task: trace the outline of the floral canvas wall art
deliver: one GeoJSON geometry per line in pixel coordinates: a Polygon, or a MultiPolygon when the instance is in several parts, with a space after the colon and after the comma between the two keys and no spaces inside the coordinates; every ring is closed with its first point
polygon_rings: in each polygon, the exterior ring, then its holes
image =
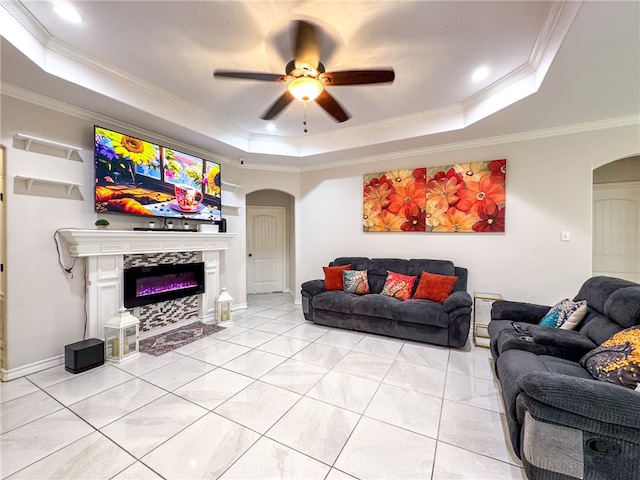
{"type": "Polygon", "coordinates": [[[505,189],[506,159],[406,170],[400,170],[364,175],[363,190],[363,231],[368,232],[412,231],[453,233],[476,232],[505,232],[505,189]]]}
{"type": "Polygon", "coordinates": [[[399,170],[364,175],[363,208],[363,231],[377,232],[402,231],[425,231],[426,179],[426,167],[410,170],[399,170]]]}

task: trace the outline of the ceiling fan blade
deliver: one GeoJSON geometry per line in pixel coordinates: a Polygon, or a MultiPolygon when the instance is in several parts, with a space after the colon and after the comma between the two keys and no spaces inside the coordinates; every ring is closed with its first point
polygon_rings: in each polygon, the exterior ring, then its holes
{"type": "Polygon", "coordinates": [[[327,85],[356,85],[393,82],[395,78],[395,74],[393,70],[356,70],[352,71],[330,72],[321,74],[320,79],[327,85]]]}
{"type": "Polygon", "coordinates": [[[351,117],[336,100],[325,89],[316,99],[317,103],[338,122],[343,122],[349,119],[351,117]]]}
{"type": "Polygon", "coordinates": [[[267,73],[251,72],[229,71],[219,70],[213,72],[214,78],[231,78],[252,80],[263,81],[280,82],[284,82],[288,79],[286,75],[267,73]]]}
{"type": "Polygon", "coordinates": [[[286,107],[294,100],[294,98],[289,91],[285,91],[285,93],[277,99],[274,103],[261,117],[264,120],[270,120],[274,118],[286,107]]]}
{"type": "Polygon", "coordinates": [[[319,45],[317,32],[317,28],[313,25],[304,21],[298,21],[295,42],[295,59],[296,67],[300,68],[300,64],[305,64],[316,70],[320,62],[319,45]]]}

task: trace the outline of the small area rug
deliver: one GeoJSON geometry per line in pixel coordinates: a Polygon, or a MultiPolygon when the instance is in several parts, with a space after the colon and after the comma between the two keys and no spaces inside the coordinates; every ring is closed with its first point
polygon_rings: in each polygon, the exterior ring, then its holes
{"type": "Polygon", "coordinates": [[[140,341],[139,346],[140,352],[149,354],[155,356],[159,356],[212,334],[225,329],[217,325],[210,325],[199,322],[194,322],[171,331],[151,337],[140,341]]]}

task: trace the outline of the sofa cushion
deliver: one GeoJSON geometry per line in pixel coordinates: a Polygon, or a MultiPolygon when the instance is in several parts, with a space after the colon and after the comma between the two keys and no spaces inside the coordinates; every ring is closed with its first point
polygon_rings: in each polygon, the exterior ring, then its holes
{"type": "Polygon", "coordinates": [[[444,328],[449,328],[450,324],[449,316],[443,309],[441,304],[433,301],[417,299],[409,299],[398,304],[394,307],[393,318],[398,321],[410,323],[434,326],[444,328]]]}
{"type": "Polygon", "coordinates": [[[416,259],[409,260],[408,271],[405,273],[409,275],[419,276],[422,272],[426,272],[435,274],[451,276],[455,276],[456,272],[455,267],[452,261],[442,260],[416,259]]]}
{"type": "Polygon", "coordinates": [[[517,380],[519,376],[532,372],[548,372],[555,373],[588,379],[593,379],[586,370],[581,367],[579,363],[551,356],[541,355],[536,355],[535,353],[513,349],[510,349],[503,352],[498,358],[496,362],[496,371],[502,387],[504,403],[508,414],[512,419],[516,419],[515,406],[515,401],[517,396],[520,391],[517,380]]]}
{"type": "Polygon", "coordinates": [[[330,263],[330,266],[337,266],[351,264],[351,270],[367,270],[369,267],[369,258],[365,257],[337,257],[334,261],[330,263]]]}
{"type": "Polygon", "coordinates": [[[376,259],[371,259],[369,263],[369,270],[368,268],[370,292],[376,294],[381,293],[389,271],[391,271],[406,275],[409,275],[409,261],[405,259],[389,258],[378,258],[376,259]]]}
{"type": "Polygon", "coordinates": [[[344,286],[344,291],[347,293],[362,295],[368,294],[370,291],[368,281],[368,275],[366,270],[358,271],[344,270],[342,271],[344,286]]]}
{"type": "Polygon", "coordinates": [[[590,312],[580,328],[580,333],[586,336],[597,345],[601,344],[616,333],[623,329],[620,325],[612,321],[604,315],[594,312],[590,312]]]}
{"type": "Polygon", "coordinates": [[[324,282],[325,286],[325,290],[329,291],[332,290],[343,290],[344,286],[342,271],[351,269],[351,264],[341,266],[323,267],[323,271],[325,276],[324,282]]]}
{"type": "Polygon", "coordinates": [[[417,288],[413,296],[413,298],[433,301],[443,303],[451,293],[457,280],[457,276],[449,276],[434,274],[427,272],[421,272],[420,279],[417,288]]]}
{"type": "Polygon", "coordinates": [[[638,287],[638,284],[630,281],[618,278],[602,276],[596,276],[585,281],[573,301],[586,300],[589,308],[595,310],[601,314],[608,315],[605,306],[606,302],[613,293],[622,288],[631,287],[638,287]]]}
{"type": "Polygon", "coordinates": [[[636,286],[621,288],[610,295],[607,300],[604,307],[604,311],[607,316],[622,327],[625,328],[640,324],[640,284],[636,286]]]}
{"type": "Polygon", "coordinates": [[[595,379],[635,389],[640,383],[640,327],[631,327],[615,334],[600,346],[588,353],[580,360],[580,364],[584,366],[595,379]]]}
{"type": "Polygon", "coordinates": [[[410,298],[413,291],[413,287],[416,280],[415,276],[404,275],[395,272],[389,271],[384,285],[381,294],[397,298],[404,301],[410,298]]]}
{"type": "Polygon", "coordinates": [[[352,299],[356,297],[355,295],[343,292],[344,291],[326,291],[314,296],[312,300],[312,305],[314,309],[333,311],[343,313],[351,314],[351,307],[352,299]]]}
{"type": "Polygon", "coordinates": [[[352,300],[352,315],[367,316],[377,318],[382,318],[390,320],[393,320],[396,310],[403,302],[396,298],[373,293],[368,295],[358,297],[352,300]]]}

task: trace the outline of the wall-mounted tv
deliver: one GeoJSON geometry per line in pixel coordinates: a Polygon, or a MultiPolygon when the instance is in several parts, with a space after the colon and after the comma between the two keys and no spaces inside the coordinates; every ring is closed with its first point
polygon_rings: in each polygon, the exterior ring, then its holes
{"type": "Polygon", "coordinates": [[[95,212],[112,212],[157,217],[170,217],[196,220],[221,221],[221,189],[220,164],[95,125],[94,129],[95,197],[95,212]]]}

